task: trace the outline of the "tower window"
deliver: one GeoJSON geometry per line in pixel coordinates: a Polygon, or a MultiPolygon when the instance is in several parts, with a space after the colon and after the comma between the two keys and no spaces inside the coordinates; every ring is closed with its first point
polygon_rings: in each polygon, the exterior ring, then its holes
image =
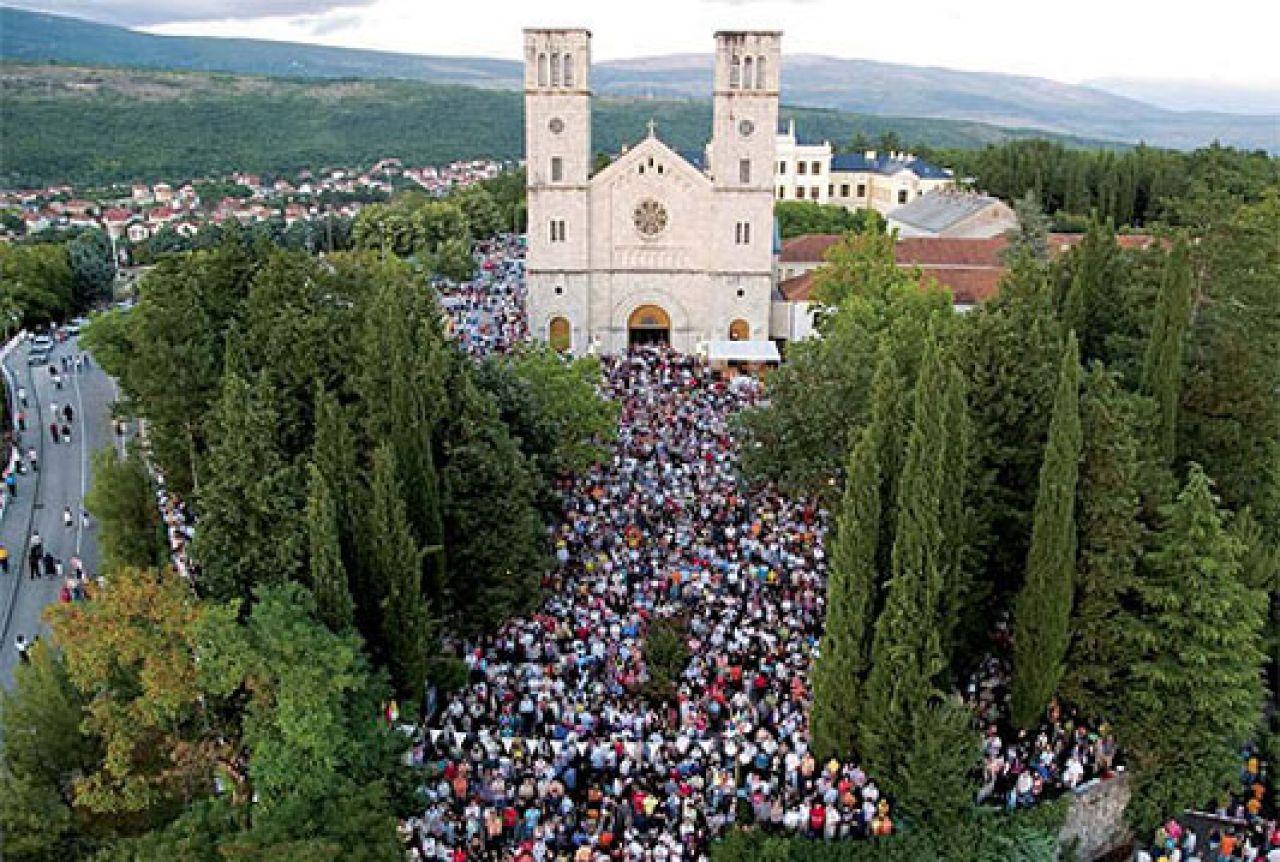
{"type": "Polygon", "coordinates": [[[572,58],[571,54],[567,53],[563,55],[563,83],[566,88],[574,87],[574,75],[572,58]]]}
{"type": "Polygon", "coordinates": [[[560,87],[561,70],[560,55],[556,53],[551,54],[551,78],[550,85],[553,87],[560,87]]]}
{"type": "Polygon", "coordinates": [[[796,172],[798,175],[802,175],[806,174],[807,170],[807,163],[802,161],[798,161],[796,167],[796,172]]]}
{"type": "Polygon", "coordinates": [[[739,175],[740,183],[745,184],[749,184],[751,181],[751,163],[749,159],[741,159],[739,166],[739,175]]]}
{"type": "Polygon", "coordinates": [[[813,200],[820,200],[820,189],[817,185],[811,188],[811,196],[813,200]]]}
{"type": "Polygon", "coordinates": [[[785,199],[785,186],[779,186],[777,195],[778,199],[785,199]]]}
{"type": "Polygon", "coordinates": [[[742,85],[744,89],[752,89],[755,87],[753,59],[749,56],[743,60],[742,79],[742,85]]]}
{"type": "Polygon", "coordinates": [[[729,78],[729,85],[730,89],[739,89],[741,85],[741,61],[735,54],[731,59],[730,63],[729,78]]]}
{"type": "Polygon", "coordinates": [[[796,186],[796,199],[804,199],[805,195],[805,188],[802,186],[796,186]]]}
{"type": "Polygon", "coordinates": [[[843,198],[848,198],[850,194],[850,188],[849,184],[841,184],[840,189],[840,196],[843,198]]]}
{"type": "Polygon", "coordinates": [[[547,86],[548,82],[548,56],[544,53],[538,54],[538,86],[543,87],[547,86]]]}
{"type": "Polygon", "coordinates": [[[811,174],[817,175],[821,173],[821,166],[820,162],[815,161],[811,163],[811,174]]]}
{"type": "Polygon", "coordinates": [[[552,182],[559,182],[563,181],[563,161],[561,157],[553,157],[551,160],[551,178],[552,182]]]}
{"type": "Polygon", "coordinates": [[[861,183],[857,185],[857,197],[862,198],[866,197],[866,185],[861,183]]]}
{"type": "Polygon", "coordinates": [[[550,220],[550,242],[564,242],[566,237],[565,220],[550,220]]]}
{"type": "Polygon", "coordinates": [[[750,223],[744,221],[735,223],[735,244],[744,245],[750,243],[750,223]]]}
{"type": "Polygon", "coordinates": [[[835,188],[834,184],[829,184],[828,189],[828,197],[835,197],[835,188]]]}
{"type": "Polygon", "coordinates": [[[783,162],[779,162],[778,171],[779,174],[786,174],[787,165],[785,161],[781,161],[783,162]]]}
{"type": "Polygon", "coordinates": [[[765,89],[767,85],[765,78],[766,61],[764,56],[759,56],[756,61],[756,89],[765,89]]]}
{"type": "Polygon", "coordinates": [[[898,191],[898,204],[906,204],[908,196],[908,191],[904,189],[898,191]]]}

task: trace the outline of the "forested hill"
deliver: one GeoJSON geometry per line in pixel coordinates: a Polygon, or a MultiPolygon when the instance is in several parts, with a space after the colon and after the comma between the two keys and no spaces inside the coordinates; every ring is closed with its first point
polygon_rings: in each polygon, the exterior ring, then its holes
{"type": "MultiPolygon", "coordinates": [[[[1204,111],[1177,111],[1096,89],[1042,78],[889,63],[860,59],[788,53],[783,66],[783,96],[787,103],[887,117],[903,116],[958,120],[1092,138],[1191,149],[1217,140],[1233,146],[1280,151],[1280,117],[1204,111]]],[[[515,90],[521,89],[521,68],[514,43],[511,58],[430,56],[260,40],[155,35],[80,19],[0,7],[0,60],[304,77],[401,79],[515,90]]],[[[604,61],[593,64],[592,85],[603,95],[680,99],[709,97],[712,56],[708,53],[604,61]]]]}
{"type": "MultiPolygon", "coordinates": [[[[216,175],[236,170],[275,171],[327,165],[366,164],[393,155],[421,165],[474,157],[519,158],[523,153],[523,104],[519,92],[385,80],[324,81],[116,69],[10,64],[0,66],[0,185],[25,187],[55,182],[91,183],[216,175]]],[[[783,117],[794,116],[806,135],[845,144],[859,133],[874,141],[887,132],[914,146],[968,148],[1040,134],[970,122],[874,117],[825,110],[784,108],[783,117]]],[[[654,118],[663,139],[679,149],[700,150],[710,132],[710,102],[600,97],[594,105],[594,147],[608,153],[644,137],[647,120],[654,118]]],[[[1084,146],[1102,142],[1059,138],[1066,143],[1084,146]]]]}

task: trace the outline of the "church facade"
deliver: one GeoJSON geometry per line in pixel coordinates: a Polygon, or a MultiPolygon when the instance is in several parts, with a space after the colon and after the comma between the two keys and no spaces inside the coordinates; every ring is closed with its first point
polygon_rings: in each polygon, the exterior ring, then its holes
{"type": "Polygon", "coordinates": [[[714,342],[768,342],[773,294],[772,264],[774,183],[782,34],[770,31],[716,33],[713,128],[704,167],[693,164],[662,141],[651,123],[648,136],[592,176],[590,65],[590,33],[583,29],[530,29],[525,31],[526,164],[528,180],[527,308],[532,335],[575,354],[619,352],[634,344],[666,343],[683,352],[701,352],[714,342]]]}

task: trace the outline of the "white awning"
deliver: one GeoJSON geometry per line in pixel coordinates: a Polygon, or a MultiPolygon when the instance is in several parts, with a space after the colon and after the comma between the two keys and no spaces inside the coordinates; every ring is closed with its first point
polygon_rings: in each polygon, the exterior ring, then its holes
{"type": "Polygon", "coordinates": [[[718,340],[707,342],[707,358],[710,363],[724,362],[779,363],[781,358],[775,343],[769,340],[751,341],[718,340]]]}

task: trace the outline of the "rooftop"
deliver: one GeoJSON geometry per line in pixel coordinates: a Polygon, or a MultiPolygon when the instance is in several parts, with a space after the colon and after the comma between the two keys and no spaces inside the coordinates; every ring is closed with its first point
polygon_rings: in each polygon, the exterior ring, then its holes
{"type": "Polygon", "coordinates": [[[991,206],[1000,204],[999,199],[981,194],[936,190],[919,197],[889,213],[890,220],[931,232],[939,232],[991,206]]]}

